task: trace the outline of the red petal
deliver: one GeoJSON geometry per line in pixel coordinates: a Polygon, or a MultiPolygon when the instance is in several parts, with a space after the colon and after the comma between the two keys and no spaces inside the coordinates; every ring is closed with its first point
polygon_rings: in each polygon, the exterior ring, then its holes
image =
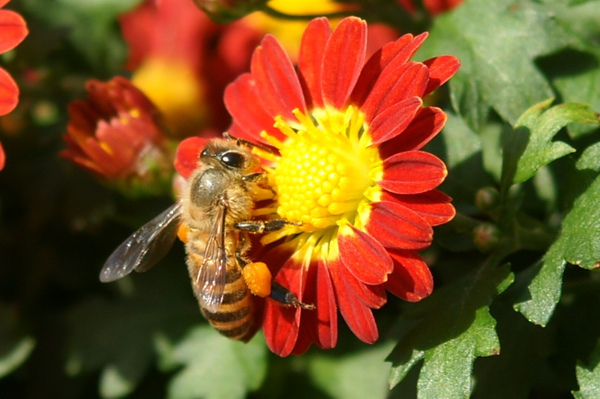
{"type": "Polygon", "coordinates": [[[420,63],[403,63],[399,65],[393,63],[383,71],[381,75],[372,87],[370,92],[361,109],[365,114],[367,122],[371,121],[379,114],[398,103],[406,99],[417,96],[421,97],[427,85],[428,79],[427,67],[420,63]]]}
{"type": "Polygon", "coordinates": [[[267,144],[259,135],[263,130],[281,140],[285,138],[278,129],[274,128],[274,119],[265,109],[256,88],[256,83],[251,74],[244,74],[239,77],[225,89],[224,98],[225,104],[234,121],[232,127],[227,131],[234,136],[254,141],[259,141],[267,144]]]}
{"type": "Polygon", "coordinates": [[[9,10],[0,10],[0,31],[2,34],[0,37],[0,54],[10,50],[17,46],[27,36],[28,32],[25,20],[17,13],[9,10]]]}
{"type": "Polygon", "coordinates": [[[198,137],[190,137],[180,142],[177,148],[174,164],[176,171],[185,178],[188,178],[194,170],[198,168],[200,154],[210,139],[198,137]]]}
{"type": "Polygon", "coordinates": [[[349,17],[342,20],[333,32],[327,45],[324,57],[325,63],[322,73],[322,91],[324,102],[340,110],[346,106],[350,95],[358,79],[366,56],[367,36],[367,25],[365,21],[356,17],[349,17]]]}
{"type": "Polygon", "coordinates": [[[353,289],[348,285],[347,280],[348,273],[339,261],[333,261],[328,264],[336,294],[338,304],[341,314],[351,330],[360,340],[366,343],[373,343],[377,341],[378,337],[378,330],[371,310],[361,302],[360,298],[356,296],[353,289]]]}
{"type": "Polygon", "coordinates": [[[429,107],[425,108],[421,108],[408,127],[400,134],[393,139],[382,144],[379,149],[381,158],[385,159],[397,153],[408,151],[419,150],[435,137],[442,129],[446,121],[446,115],[441,109],[434,107],[429,107]]]}
{"type": "Polygon", "coordinates": [[[10,75],[4,69],[0,68],[0,115],[5,115],[9,113],[14,110],[18,103],[19,93],[19,89],[18,87],[10,75]]]}
{"type": "Polygon", "coordinates": [[[426,32],[414,37],[410,34],[405,34],[395,41],[384,46],[378,51],[371,56],[363,68],[360,78],[352,95],[353,102],[357,104],[363,104],[373,87],[373,83],[378,79],[384,69],[393,61],[396,65],[400,65],[409,61],[429,34],[426,32]]]}
{"type": "Polygon", "coordinates": [[[387,274],[391,272],[393,268],[393,263],[385,248],[376,240],[368,234],[350,225],[345,225],[350,228],[340,228],[340,232],[338,236],[339,254],[340,260],[347,270],[360,281],[366,284],[374,285],[383,283],[387,278],[387,274]]]}
{"type": "Polygon", "coordinates": [[[425,91],[424,95],[426,95],[437,89],[452,77],[457,72],[460,67],[460,61],[456,57],[448,55],[436,57],[423,62],[429,69],[429,82],[425,91]]]}
{"type": "Polygon", "coordinates": [[[359,298],[362,304],[372,309],[377,309],[381,307],[386,303],[387,299],[385,290],[381,284],[377,285],[368,285],[361,282],[350,273],[346,273],[346,281],[349,293],[351,290],[357,298],[359,298]]]}
{"type": "MultiPolygon", "coordinates": [[[[299,308],[284,307],[271,300],[267,300],[265,311],[265,315],[263,329],[267,344],[272,352],[284,357],[289,355],[293,352],[298,340],[298,336],[300,331],[302,310],[299,308]]],[[[306,275],[305,276],[306,267],[296,264],[290,259],[282,267],[275,278],[277,282],[288,289],[297,296],[300,301],[304,301],[304,291],[306,275]]]]}
{"type": "Polygon", "coordinates": [[[321,107],[324,105],[321,91],[321,80],[323,61],[326,45],[331,35],[331,31],[327,18],[317,18],[310,22],[303,35],[299,53],[298,70],[299,68],[299,78],[304,90],[308,107],[321,107]]]}
{"type": "Polygon", "coordinates": [[[395,295],[404,300],[412,302],[418,301],[430,295],[433,290],[433,278],[427,265],[415,251],[392,251],[391,254],[394,260],[394,270],[385,284],[385,288],[395,295]]]}
{"type": "Polygon", "coordinates": [[[298,109],[306,114],[306,108],[302,91],[298,78],[293,65],[289,57],[276,39],[270,35],[266,35],[261,44],[261,46],[256,49],[253,55],[251,63],[251,71],[256,83],[257,91],[260,95],[258,100],[262,103],[268,114],[273,118],[279,115],[288,120],[296,120],[291,110],[298,109]]]}
{"type": "Polygon", "coordinates": [[[0,171],[4,169],[6,158],[4,150],[2,145],[0,142],[0,171]]]}
{"type": "Polygon", "coordinates": [[[418,97],[413,97],[400,102],[377,115],[370,124],[369,129],[371,132],[374,145],[384,142],[393,138],[402,132],[411,122],[422,105],[422,100],[418,97]]]}
{"type": "Polygon", "coordinates": [[[408,208],[394,202],[383,201],[371,204],[371,208],[368,221],[365,227],[369,234],[377,239],[381,244],[387,248],[416,249],[422,249],[428,247],[431,243],[433,235],[433,230],[426,220],[408,208]]]}
{"type": "MultiPolygon", "coordinates": [[[[305,333],[307,330],[307,326],[311,326],[307,334],[302,335],[310,336],[315,343],[320,347],[324,349],[330,349],[336,346],[337,342],[337,306],[332,282],[327,263],[324,260],[317,263],[311,263],[309,271],[305,294],[303,298],[304,303],[313,303],[317,308],[313,311],[303,311],[302,329],[305,333]]],[[[294,354],[297,354],[295,349],[294,354]]]]}
{"type": "Polygon", "coordinates": [[[433,190],[421,194],[411,195],[403,195],[386,192],[383,193],[382,200],[395,202],[412,210],[428,222],[429,225],[434,226],[440,225],[452,220],[456,212],[451,203],[452,198],[437,190],[433,190]]]}
{"type": "Polygon", "coordinates": [[[384,170],[383,179],[377,183],[383,188],[389,191],[400,194],[417,194],[432,190],[441,184],[447,175],[447,171],[444,163],[438,158],[430,153],[418,151],[409,151],[396,154],[384,160],[383,164],[384,170]]]}

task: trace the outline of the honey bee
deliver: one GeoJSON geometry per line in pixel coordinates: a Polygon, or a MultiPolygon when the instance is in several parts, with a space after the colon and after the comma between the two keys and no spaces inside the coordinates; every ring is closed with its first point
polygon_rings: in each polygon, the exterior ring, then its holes
{"type": "MultiPolygon", "coordinates": [[[[252,211],[254,204],[253,194],[264,181],[264,172],[260,171],[258,161],[247,147],[255,145],[226,135],[227,139],[211,139],[200,154],[199,166],[188,179],[188,186],[182,198],[131,235],[109,256],[100,273],[100,281],[109,282],[122,278],[133,271],[142,272],[151,268],[169,251],[181,226],[185,232],[187,263],[193,289],[202,313],[215,329],[229,338],[248,341],[260,326],[254,315],[255,303],[250,284],[243,276],[245,268],[254,265],[247,257],[250,246],[249,233],[259,233],[279,230],[290,222],[280,219],[252,220],[252,211]]],[[[301,303],[294,294],[272,281],[269,296],[284,305],[312,309],[313,305],[301,303]]]]}

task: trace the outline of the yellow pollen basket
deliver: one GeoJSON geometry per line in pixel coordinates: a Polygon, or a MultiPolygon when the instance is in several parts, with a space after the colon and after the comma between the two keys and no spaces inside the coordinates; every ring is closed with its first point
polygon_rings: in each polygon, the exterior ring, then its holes
{"type": "Polygon", "coordinates": [[[354,223],[361,203],[369,200],[370,194],[376,186],[377,178],[381,176],[382,164],[377,148],[370,147],[371,141],[363,115],[357,108],[350,106],[346,110],[318,109],[308,116],[295,109],[294,114],[300,123],[291,126],[280,117],[276,118],[275,126],[288,137],[282,143],[264,133],[264,137],[273,145],[279,149],[280,156],[275,165],[270,171],[270,181],[277,194],[277,212],[279,216],[291,222],[300,224],[296,232],[312,232],[337,226],[345,222],[354,223]]]}

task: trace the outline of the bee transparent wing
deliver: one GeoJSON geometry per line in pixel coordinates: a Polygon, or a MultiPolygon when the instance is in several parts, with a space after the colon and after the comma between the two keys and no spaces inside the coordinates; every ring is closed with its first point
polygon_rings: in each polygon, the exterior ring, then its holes
{"type": "Polygon", "coordinates": [[[105,263],[100,273],[100,280],[103,282],[110,282],[121,278],[127,275],[133,271],[142,272],[148,270],[167,254],[174,242],[179,224],[179,217],[181,213],[181,203],[177,202],[136,231],[123,242],[110,256],[105,263]]]}
{"type": "Polygon", "coordinates": [[[217,213],[215,220],[208,237],[203,259],[202,263],[195,281],[199,302],[202,307],[212,313],[216,312],[223,302],[224,292],[227,276],[227,254],[225,244],[225,221],[227,209],[223,204],[216,207],[217,213]]]}

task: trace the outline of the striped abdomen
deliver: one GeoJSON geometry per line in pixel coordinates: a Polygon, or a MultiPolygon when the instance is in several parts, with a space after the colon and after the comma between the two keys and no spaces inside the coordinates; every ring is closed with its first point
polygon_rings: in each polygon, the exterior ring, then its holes
{"type": "MultiPolygon", "coordinates": [[[[222,304],[216,312],[212,313],[201,306],[200,308],[203,315],[218,332],[231,339],[241,340],[245,342],[252,338],[258,328],[254,313],[254,305],[252,296],[243,278],[241,268],[232,253],[236,251],[228,245],[227,280],[224,290],[224,296],[222,304]]],[[[188,266],[195,295],[199,299],[199,288],[194,283],[194,276],[198,276],[198,271],[202,263],[205,245],[204,239],[198,239],[187,242],[188,266]]]]}

